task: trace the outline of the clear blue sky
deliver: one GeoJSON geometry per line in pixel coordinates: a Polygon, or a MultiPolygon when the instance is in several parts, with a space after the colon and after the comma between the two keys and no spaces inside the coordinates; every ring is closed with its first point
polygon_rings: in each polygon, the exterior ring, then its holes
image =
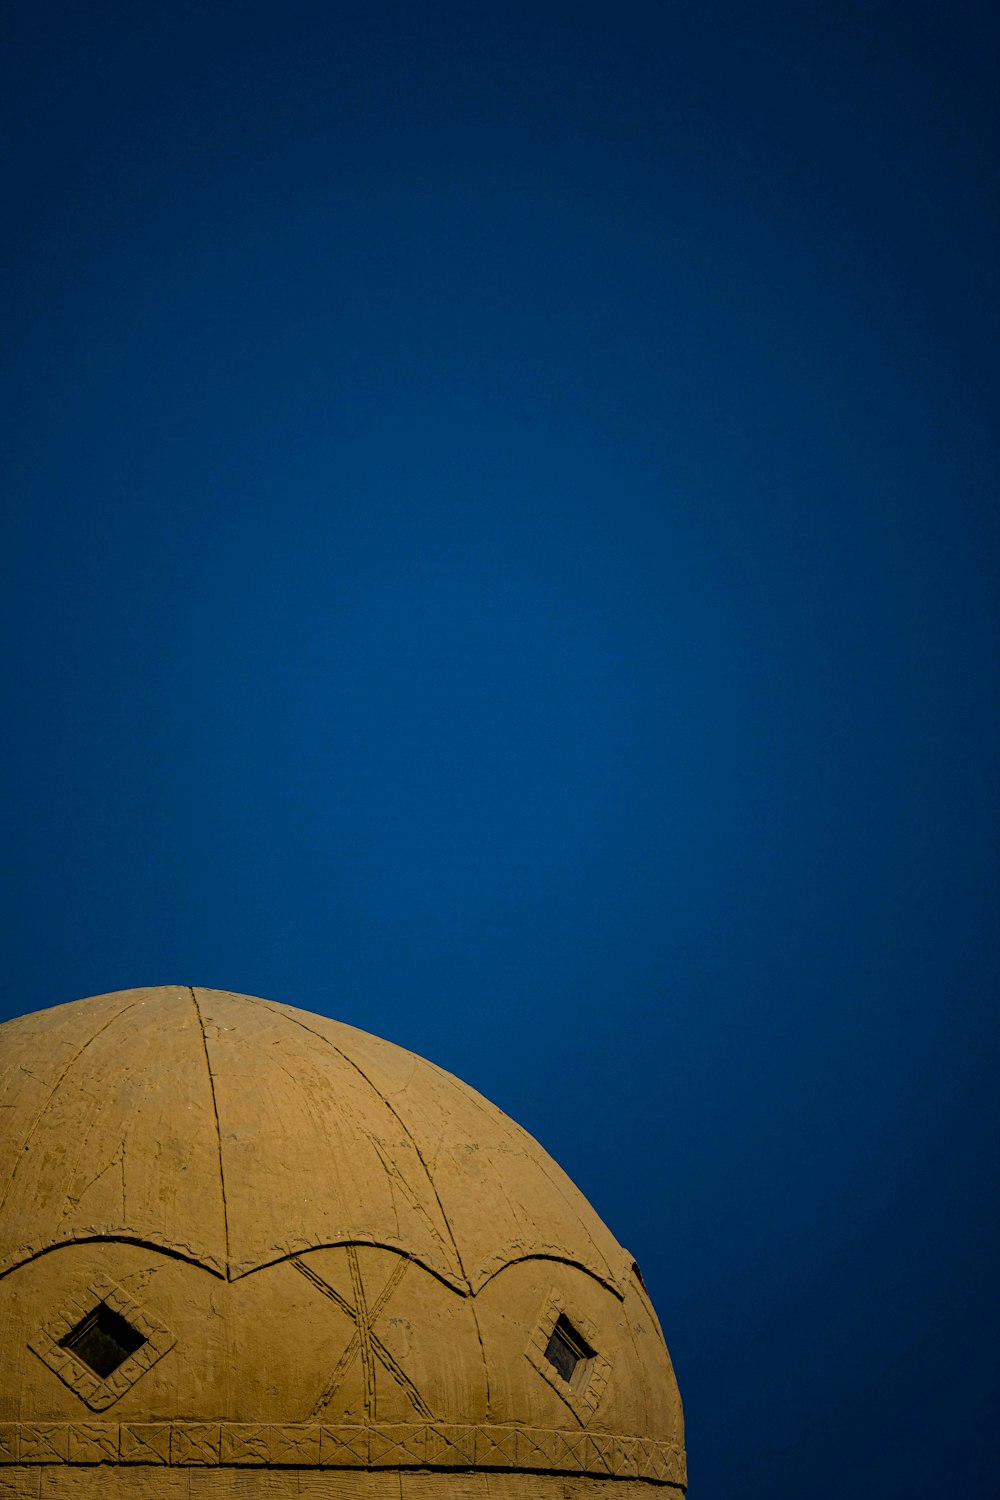
{"type": "Polygon", "coordinates": [[[30,3],[7,6],[0,28],[3,571],[5,1016],[128,985],[182,982],[244,990],[329,1013],[421,1051],[483,1090],[542,1139],[639,1259],[662,1316],[687,1408],[693,1500],[993,1495],[996,1482],[996,1001],[998,388],[997,11],[976,3],[428,3],[30,3]]]}

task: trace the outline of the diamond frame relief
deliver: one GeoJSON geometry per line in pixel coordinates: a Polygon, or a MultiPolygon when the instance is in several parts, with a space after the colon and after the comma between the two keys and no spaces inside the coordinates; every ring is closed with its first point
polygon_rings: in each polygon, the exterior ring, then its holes
{"type": "Polygon", "coordinates": [[[584,1426],[596,1410],[604,1393],[612,1368],[612,1361],[599,1350],[600,1334],[594,1323],[566,1300],[561,1293],[553,1289],[546,1300],[525,1351],[528,1360],[568,1406],[584,1426]],[[589,1363],[590,1367],[579,1386],[572,1385],[559,1374],[546,1355],[548,1344],[561,1313],[578,1329],[595,1352],[589,1363]]]}
{"type": "Polygon", "coordinates": [[[176,1342],[176,1338],[162,1322],[135,1301],[125,1290],[105,1276],[98,1276],[68,1302],[60,1314],[28,1342],[28,1346],[92,1411],[104,1411],[122,1397],[176,1342]],[[102,1302],[144,1335],[144,1343],[103,1379],[61,1341],[102,1302]]]}

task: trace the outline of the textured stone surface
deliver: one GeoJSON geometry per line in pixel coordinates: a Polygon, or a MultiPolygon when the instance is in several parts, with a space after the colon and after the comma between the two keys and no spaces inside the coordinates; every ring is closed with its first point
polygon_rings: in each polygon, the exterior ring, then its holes
{"type": "MultiPolygon", "coordinates": [[[[134,1500],[138,1494],[145,1500],[650,1500],[650,1486],[635,1482],[539,1475],[507,1474],[369,1473],[335,1474],[287,1471],[247,1474],[236,1471],[156,1472],[64,1469],[0,1471],[0,1500],[134,1500]]],[[[666,1487],[656,1493],[681,1500],[683,1491],[666,1487]]]]}
{"type": "Polygon", "coordinates": [[[437,1496],[448,1469],[449,1496],[518,1497],[521,1477],[555,1496],[612,1493],[685,1483],[680,1401],[661,1331],[629,1255],[540,1146],[474,1091],[413,1054],[321,1017],[250,997],[171,987],[123,992],[55,1008],[0,1028],[0,1495],[349,1495],[437,1496]],[[101,1300],[146,1340],[114,1371],[99,1379],[63,1341],[70,1329],[101,1300]],[[559,1315],[568,1318],[592,1352],[567,1383],[546,1358],[547,1341],[559,1315]]]}

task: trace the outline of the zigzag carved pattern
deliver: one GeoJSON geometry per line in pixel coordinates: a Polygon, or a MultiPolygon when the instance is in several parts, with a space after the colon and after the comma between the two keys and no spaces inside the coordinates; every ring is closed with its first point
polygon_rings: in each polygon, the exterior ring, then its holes
{"type": "Polygon", "coordinates": [[[216,1467],[401,1468],[411,1467],[530,1470],[645,1480],[651,1483],[683,1486],[686,1482],[684,1454],[678,1446],[646,1438],[571,1431],[433,1422],[348,1426],[313,1423],[283,1424],[178,1423],[0,1423],[0,1464],[121,1464],[216,1467]]]}

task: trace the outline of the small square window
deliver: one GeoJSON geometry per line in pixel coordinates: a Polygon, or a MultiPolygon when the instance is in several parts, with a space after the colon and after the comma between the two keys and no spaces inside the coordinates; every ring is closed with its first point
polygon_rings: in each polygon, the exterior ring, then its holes
{"type": "Polygon", "coordinates": [[[88,1314],[67,1334],[59,1342],[59,1346],[70,1351],[102,1379],[106,1379],[146,1342],[146,1337],[118,1312],[102,1302],[88,1314]]]}
{"type": "Polygon", "coordinates": [[[589,1361],[593,1359],[595,1352],[562,1312],[557,1319],[545,1349],[545,1357],[564,1381],[572,1387],[585,1377],[589,1361]]]}

